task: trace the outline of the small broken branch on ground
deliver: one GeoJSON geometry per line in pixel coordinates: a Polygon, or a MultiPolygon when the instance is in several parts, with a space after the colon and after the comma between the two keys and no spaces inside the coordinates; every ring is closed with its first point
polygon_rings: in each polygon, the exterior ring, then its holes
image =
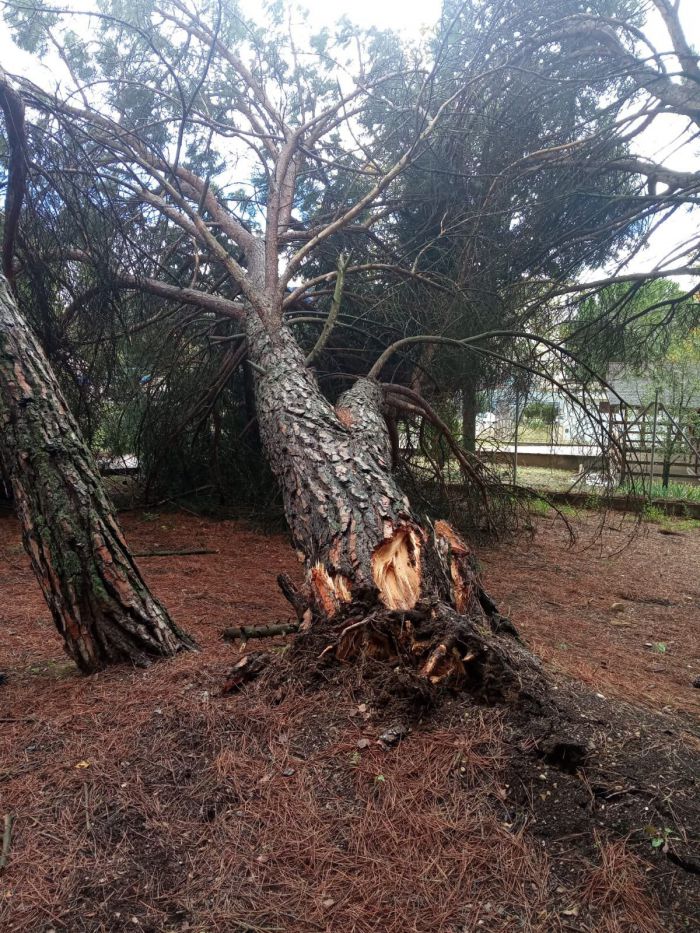
{"type": "Polygon", "coordinates": [[[300,624],[304,624],[309,622],[311,618],[311,614],[308,601],[300,589],[295,585],[287,574],[282,573],[277,576],[277,582],[284,596],[294,609],[300,624]]]}
{"type": "Polygon", "coordinates": [[[151,551],[136,551],[132,552],[132,556],[137,557],[163,557],[177,556],[208,555],[217,554],[220,552],[215,549],[199,548],[192,548],[190,549],[151,551]]]}
{"type": "Polygon", "coordinates": [[[15,813],[7,813],[4,818],[4,829],[2,847],[0,854],[0,872],[5,868],[9,860],[9,856],[12,838],[12,831],[15,818],[15,813]]]}
{"type": "Polygon", "coordinates": [[[300,627],[300,622],[292,622],[255,626],[248,626],[230,627],[223,630],[221,636],[223,640],[228,641],[245,640],[259,638],[264,638],[292,634],[298,632],[300,627]]]}

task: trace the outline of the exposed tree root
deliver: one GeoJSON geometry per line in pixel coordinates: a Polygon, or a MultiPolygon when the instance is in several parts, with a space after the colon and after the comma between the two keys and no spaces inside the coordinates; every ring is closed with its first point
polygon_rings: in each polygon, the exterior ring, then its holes
{"type": "Polygon", "coordinates": [[[425,680],[434,687],[445,687],[452,691],[463,691],[483,702],[520,706],[534,703],[539,707],[545,700],[548,691],[545,674],[537,661],[512,634],[497,634],[501,617],[493,616],[493,626],[489,617],[475,619],[460,613],[443,601],[420,602],[411,610],[404,611],[376,608],[369,612],[356,605],[348,607],[347,614],[331,628],[313,629],[305,638],[307,643],[312,639],[321,648],[318,657],[331,657],[341,663],[359,662],[368,657],[425,680]]]}
{"type": "MultiPolygon", "coordinates": [[[[389,529],[371,557],[375,588],[353,593],[352,581],[341,574],[331,575],[321,562],[312,565],[304,592],[294,586],[286,576],[278,581],[300,621],[291,656],[320,667],[333,662],[348,664],[372,660],[434,688],[462,691],[483,702],[542,710],[548,703],[549,684],[539,661],[523,646],[513,625],[502,617],[480,584],[469,547],[445,521],[426,529],[408,521],[389,529]]],[[[237,690],[262,670],[261,654],[257,653],[241,658],[228,679],[226,691],[237,690]]]]}
{"type": "MultiPolygon", "coordinates": [[[[475,619],[459,613],[444,601],[420,602],[411,610],[398,610],[352,603],[331,623],[315,624],[295,637],[290,655],[290,661],[322,669],[333,663],[362,665],[368,660],[381,663],[403,682],[408,675],[420,692],[420,681],[427,689],[444,688],[451,692],[464,692],[481,702],[542,711],[548,704],[549,686],[547,678],[538,661],[521,643],[512,625],[495,613],[475,619]]],[[[255,652],[242,657],[228,677],[224,692],[236,691],[257,676],[266,666],[265,652],[255,652]]]]}

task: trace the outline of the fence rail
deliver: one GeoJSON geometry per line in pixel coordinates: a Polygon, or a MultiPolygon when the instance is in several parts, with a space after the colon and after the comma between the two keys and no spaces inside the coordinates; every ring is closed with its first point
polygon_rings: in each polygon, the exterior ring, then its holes
{"type": "Polygon", "coordinates": [[[700,456],[699,441],[693,434],[693,426],[681,423],[658,399],[658,392],[654,401],[638,411],[624,407],[610,414],[610,431],[616,442],[611,451],[611,458],[619,473],[621,481],[625,479],[671,482],[700,483],[700,456]]]}

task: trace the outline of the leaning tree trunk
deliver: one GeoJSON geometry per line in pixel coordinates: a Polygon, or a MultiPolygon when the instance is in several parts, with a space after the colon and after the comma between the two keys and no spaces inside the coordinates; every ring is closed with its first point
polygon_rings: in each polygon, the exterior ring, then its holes
{"type": "Polygon", "coordinates": [[[194,643],[173,624],[166,611],[149,590],[130,555],[92,457],[69,410],[45,354],[19,312],[5,280],[0,275],[0,459],[11,482],[26,549],[68,653],[84,672],[93,672],[112,662],[127,661],[142,663],[153,657],[170,656],[194,643]]]}
{"type": "Polygon", "coordinates": [[[446,522],[420,522],[391,472],[390,440],[382,411],[382,390],[376,381],[362,378],[332,406],[321,393],[293,337],[285,327],[268,333],[252,313],[247,324],[249,353],[257,370],[256,403],[261,439],[282,489],[286,514],[296,547],[308,567],[304,592],[294,600],[305,631],[321,632],[338,659],[346,661],[363,654],[409,664],[434,683],[455,683],[489,700],[518,698],[541,673],[536,661],[520,644],[512,626],[501,617],[479,583],[471,550],[446,522]]]}

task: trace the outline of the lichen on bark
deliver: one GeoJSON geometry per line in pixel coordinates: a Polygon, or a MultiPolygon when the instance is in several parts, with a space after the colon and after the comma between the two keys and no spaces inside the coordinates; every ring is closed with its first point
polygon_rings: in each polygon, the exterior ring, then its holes
{"type": "Polygon", "coordinates": [[[144,663],[153,658],[171,656],[195,644],[174,623],[163,606],[150,591],[128,549],[111,504],[105,492],[96,465],[63,396],[55,376],[41,346],[22,317],[5,279],[0,276],[0,456],[13,490],[25,547],[67,651],[84,672],[93,672],[110,663],[125,661],[144,663]]]}

